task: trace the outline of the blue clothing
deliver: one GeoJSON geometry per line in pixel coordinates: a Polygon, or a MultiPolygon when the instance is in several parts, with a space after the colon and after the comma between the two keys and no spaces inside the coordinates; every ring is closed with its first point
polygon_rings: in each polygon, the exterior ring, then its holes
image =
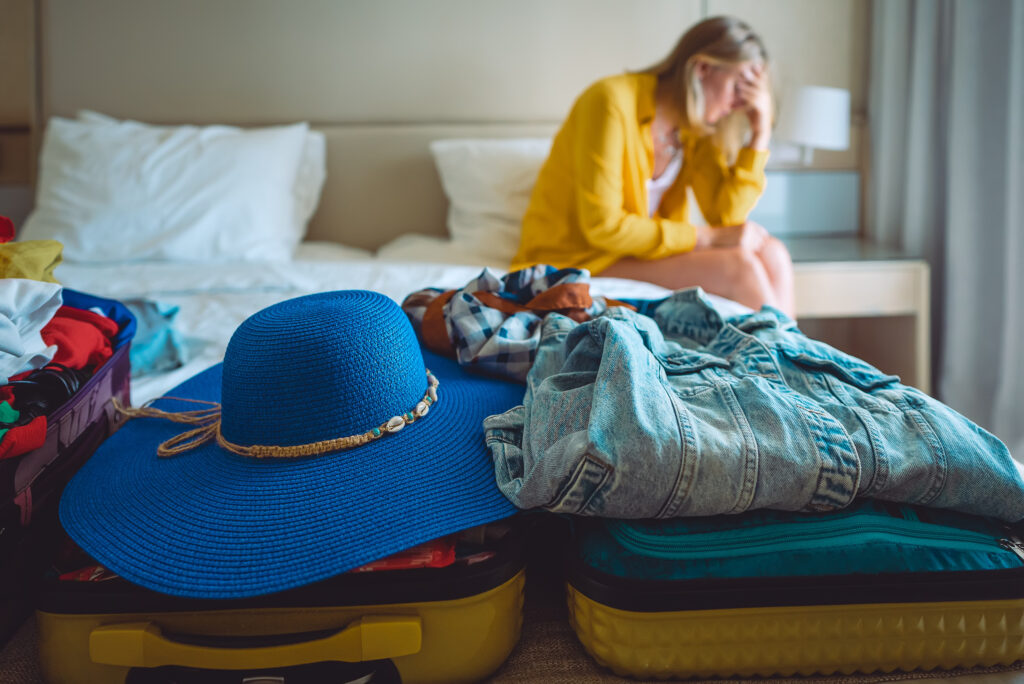
{"type": "Polygon", "coordinates": [[[181,366],[189,360],[188,348],[184,339],[173,323],[179,311],[178,306],[146,299],[126,299],[123,304],[135,315],[138,328],[130,353],[130,358],[133,377],[172,370],[181,366]]]}
{"type": "Polygon", "coordinates": [[[1024,519],[1024,478],[1003,444],[995,437],[936,400],[857,359],[803,335],[786,315],[767,307],[756,313],[723,319],[698,288],[678,292],[654,307],[651,317],[617,307],[584,324],[553,313],[546,317],[523,405],[484,421],[500,490],[518,507],[615,518],[660,518],[724,514],[762,508],[821,511],[843,508],[858,496],[964,511],[1015,521],[1024,519]]]}
{"type": "Polygon", "coordinates": [[[119,301],[100,297],[70,289],[65,287],[62,294],[64,305],[83,310],[91,310],[115,321],[119,327],[117,335],[111,339],[112,348],[117,349],[125,343],[133,340],[137,330],[137,322],[132,312],[126,305],[119,301]]]}

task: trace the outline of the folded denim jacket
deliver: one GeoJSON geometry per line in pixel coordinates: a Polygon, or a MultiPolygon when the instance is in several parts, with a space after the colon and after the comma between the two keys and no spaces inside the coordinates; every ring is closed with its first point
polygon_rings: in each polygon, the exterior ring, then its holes
{"type": "Polygon", "coordinates": [[[862,361],[802,334],[791,319],[773,308],[723,320],[699,288],[679,291],[653,308],[651,317],[617,307],[583,324],[555,313],[546,317],[523,405],[484,421],[499,488],[517,507],[616,518],[659,518],[737,513],[757,508],[820,511],[842,508],[859,496],[958,510],[1013,521],[1024,519],[1024,477],[1001,441],[947,406],[862,361]]]}

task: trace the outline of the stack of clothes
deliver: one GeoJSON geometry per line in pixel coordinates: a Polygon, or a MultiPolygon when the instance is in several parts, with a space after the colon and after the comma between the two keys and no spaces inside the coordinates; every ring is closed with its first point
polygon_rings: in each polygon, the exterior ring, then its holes
{"type": "Polygon", "coordinates": [[[112,398],[129,401],[129,367],[128,350],[135,326],[131,313],[121,303],[62,288],[52,273],[61,260],[62,245],[53,241],[12,242],[14,231],[10,221],[0,217],[0,560],[3,590],[0,596],[0,639],[6,638],[26,616],[38,580],[60,545],[61,533],[56,521],[57,503],[65,483],[113,429],[112,398]]]}

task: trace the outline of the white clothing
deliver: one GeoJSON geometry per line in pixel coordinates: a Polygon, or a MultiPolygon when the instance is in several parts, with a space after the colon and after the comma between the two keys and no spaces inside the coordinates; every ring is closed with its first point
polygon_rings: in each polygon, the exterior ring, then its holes
{"type": "Polygon", "coordinates": [[[664,170],[657,178],[649,179],[646,181],[649,201],[649,216],[653,216],[656,214],[662,198],[667,189],[674,183],[682,167],[683,155],[682,150],[678,149],[664,170]]]}
{"type": "Polygon", "coordinates": [[[0,384],[6,384],[11,376],[41,367],[50,362],[57,351],[57,347],[44,345],[40,331],[53,317],[62,304],[62,288],[59,284],[19,278],[0,278],[0,384]]]}

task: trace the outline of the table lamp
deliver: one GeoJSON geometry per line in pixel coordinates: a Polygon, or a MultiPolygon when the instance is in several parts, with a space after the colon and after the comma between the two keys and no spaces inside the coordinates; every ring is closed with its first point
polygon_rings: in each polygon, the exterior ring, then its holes
{"type": "Polygon", "coordinates": [[[779,122],[775,134],[777,139],[801,146],[803,150],[802,164],[806,166],[811,164],[814,148],[833,150],[847,149],[850,141],[850,92],[846,89],[818,86],[802,86],[784,97],[780,109],[779,122]]]}

